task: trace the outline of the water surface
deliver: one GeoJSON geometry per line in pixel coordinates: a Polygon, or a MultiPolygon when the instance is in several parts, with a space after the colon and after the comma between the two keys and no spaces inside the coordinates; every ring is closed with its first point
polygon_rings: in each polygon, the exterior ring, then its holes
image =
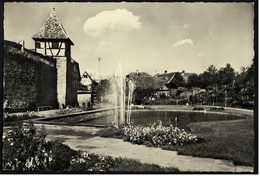
{"type": "MultiPolygon", "coordinates": [[[[177,116],[177,126],[181,128],[183,128],[190,123],[195,122],[219,121],[232,120],[241,119],[245,118],[244,116],[240,115],[235,115],[224,113],[199,112],[189,112],[171,111],[145,110],[141,110],[137,111],[132,111],[131,118],[131,122],[135,125],[145,125],[153,123],[158,121],[158,120],[162,121],[163,126],[168,126],[172,125],[174,126],[176,125],[176,121],[175,120],[177,116]]],[[[108,125],[114,122],[114,115],[109,115],[111,116],[103,117],[91,120],[85,123],[89,125],[108,125]]]]}

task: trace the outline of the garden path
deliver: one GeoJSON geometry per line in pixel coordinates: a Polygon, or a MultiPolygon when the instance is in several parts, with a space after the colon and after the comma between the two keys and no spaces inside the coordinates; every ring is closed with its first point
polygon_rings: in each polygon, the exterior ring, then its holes
{"type": "MultiPolygon", "coordinates": [[[[125,142],[121,139],[106,138],[89,136],[69,135],[68,134],[64,135],[51,134],[46,136],[48,140],[59,139],[72,148],[78,150],[86,150],[91,153],[106,155],[114,157],[121,157],[130,159],[134,159],[144,163],[156,164],[162,167],[172,167],[177,168],[181,171],[185,172],[221,172],[226,173],[235,172],[239,173],[240,172],[246,173],[253,172],[253,167],[239,166],[233,165],[232,161],[215,159],[207,158],[202,158],[189,156],[177,155],[177,151],[171,151],[163,150],[159,148],[148,147],[141,145],[135,145],[128,142],[125,142]]],[[[72,127],[66,126],[68,127],[63,126],[62,128],[69,128],[78,131],[90,132],[95,133],[92,127],[78,127],[76,126],[72,127]]],[[[47,125],[46,127],[47,129],[54,128],[61,128],[60,126],[52,125],[47,125]]]]}

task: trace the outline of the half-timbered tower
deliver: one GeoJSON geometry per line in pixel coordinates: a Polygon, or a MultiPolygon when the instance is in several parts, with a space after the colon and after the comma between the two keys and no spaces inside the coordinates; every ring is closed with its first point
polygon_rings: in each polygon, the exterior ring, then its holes
{"type": "Polygon", "coordinates": [[[36,34],[32,37],[35,42],[35,52],[40,53],[47,56],[50,56],[56,59],[57,75],[57,98],[60,106],[65,105],[71,105],[73,106],[77,104],[77,90],[79,87],[80,77],[79,66],[77,62],[71,58],[71,48],[74,44],[68,36],[64,28],[60,22],[56,14],[55,9],[53,11],[45,22],[43,27],[41,28],[39,33],[36,34]]]}

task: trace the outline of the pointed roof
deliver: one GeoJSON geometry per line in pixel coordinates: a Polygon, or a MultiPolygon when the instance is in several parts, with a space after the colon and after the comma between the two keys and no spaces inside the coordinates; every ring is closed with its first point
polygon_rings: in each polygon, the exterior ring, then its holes
{"type": "Polygon", "coordinates": [[[69,38],[64,28],[60,22],[56,14],[55,9],[54,7],[52,12],[49,17],[44,24],[45,25],[41,28],[39,33],[36,34],[31,38],[36,39],[67,39],[72,43],[70,44],[74,45],[72,41],[69,38]]]}

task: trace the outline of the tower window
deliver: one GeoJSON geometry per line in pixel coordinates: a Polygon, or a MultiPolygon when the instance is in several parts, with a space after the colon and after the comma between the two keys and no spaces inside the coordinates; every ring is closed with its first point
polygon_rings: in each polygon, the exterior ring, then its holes
{"type": "Polygon", "coordinates": [[[36,42],[35,45],[36,43],[36,48],[41,48],[41,42],[36,42]]]}
{"type": "Polygon", "coordinates": [[[54,49],[58,49],[59,47],[59,42],[52,42],[52,48],[54,49]]]}

